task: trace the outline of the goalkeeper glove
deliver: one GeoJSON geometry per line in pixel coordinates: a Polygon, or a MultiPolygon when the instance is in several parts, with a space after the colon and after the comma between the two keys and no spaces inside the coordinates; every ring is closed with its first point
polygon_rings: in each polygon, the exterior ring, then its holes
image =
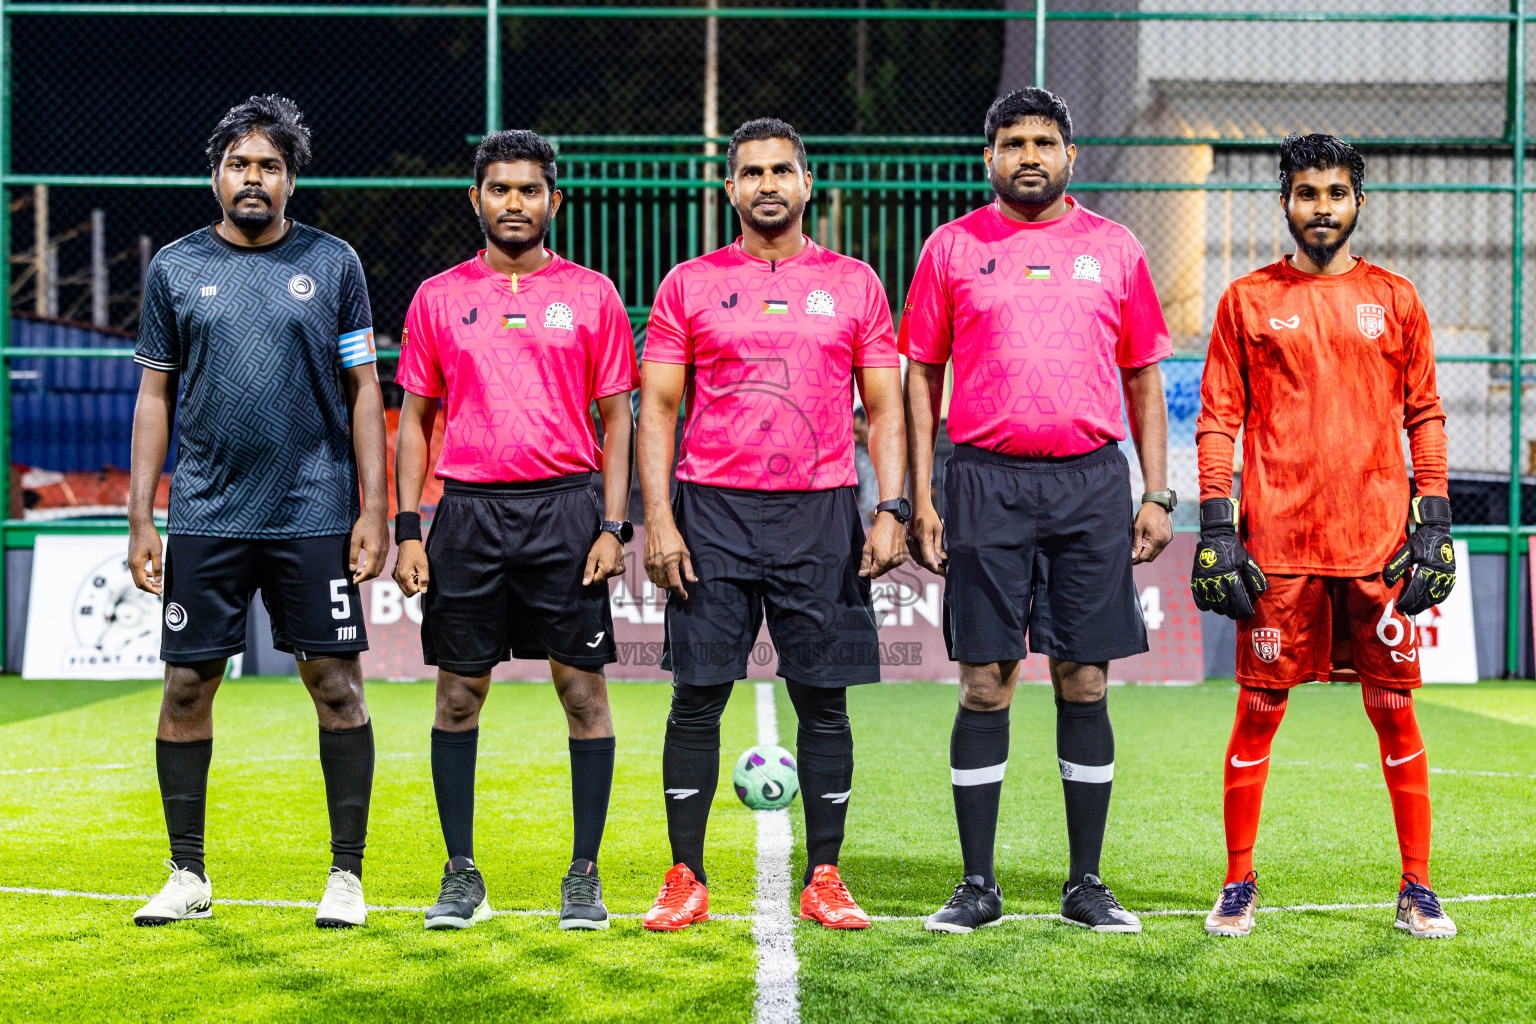
{"type": "Polygon", "coordinates": [[[1236,507],[1230,499],[1217,498],[1204,501],[1200,506],[1201,539],[1196,549],[1191,588],[1197,609],[1217,612],[1234,620],[1254,615],[1253,598],[1267,590],[1269,585],[1265,574],[1249,556],[1235,530],[1236,507]]]}
{"type": "Polygon", "coordinates": [[[1442,602],[1450,593],[1456,581],[1456,567],[1450,531],[1452,519],[1450,501],[1444,497],[1425,495],[1412,500],[1412,518],[1416,526],[1415,531],[1389,561],[1383,571],[1383,579],[1389,585],[1395,585],[1407,574],[1408,580],[1397,601],[1396,609],[1410,618],[1442,602]]]}

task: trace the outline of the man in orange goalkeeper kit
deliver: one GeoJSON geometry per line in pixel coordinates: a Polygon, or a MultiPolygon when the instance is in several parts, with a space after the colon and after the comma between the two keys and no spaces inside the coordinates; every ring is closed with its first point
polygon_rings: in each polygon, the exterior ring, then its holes
{"type": "Polygon", "coordinates": [[[1413,616],[1444,600],[1455,582],[1443,412],[1436,388],[1433,344],[1424,309],[1411,282],[1350,254],[1348,243],[1363,202],[1364,159],[1353,147],[1329,135],[1287,137],[1280,154],[1281,201],[1297,252],[1233,282],[1220,300],[1203,377],[1198,432],[1201,536],[1191,580],[1196,605],[1238,619],[1236,678],[1241,690],[1224,769],[1224,815],[1229,864],[1223,890],[1204,927],[1212,935],[1241,936],[1252,930],[1258,898],[1253,851],[1273,737],[1283,716],[1290,687],[1311,681],[1360,680],[1366,714],[1376,730],[1403,861],[1395,925],[1416,937],[1449,937],[1457,932],[1429,885],[1430,822],[1427,754],[1414,716],[1412,690],[1422,685],[1413,616]],[[1242,509],[1232,496],[1235,439],[1244,430],[1242,509]],[[1412,497],[1400,439],[1407,430],[1418,497],[1412,497]]]}

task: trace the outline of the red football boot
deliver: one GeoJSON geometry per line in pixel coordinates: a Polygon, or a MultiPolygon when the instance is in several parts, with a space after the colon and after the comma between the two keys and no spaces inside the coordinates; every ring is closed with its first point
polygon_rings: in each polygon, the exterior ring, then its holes
{"type": "Polygon", "coordinates": [[[709,920],[708,892],[705,885],[699,882],[689,868],[680,863],[668,871],[654,905],[643,917],[644,929],[656,931],[676,931],[688,928],[692,923],[709,920]]]}
{"type": "Polygon", "coordinates": [[[814,920],[826,927],[836,929],[862,929],[870,926],[871,920],[868,914],[859,907],[840,878],[837,865],[823,864],[815,868],[809,885],[803,890],[800,905],[800,918],[814,920]]]}

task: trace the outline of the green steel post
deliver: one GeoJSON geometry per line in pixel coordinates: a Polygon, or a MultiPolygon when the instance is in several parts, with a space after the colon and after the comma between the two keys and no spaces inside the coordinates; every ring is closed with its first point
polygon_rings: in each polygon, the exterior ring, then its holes
{"type": "Polygon", "coordinates": [[[1511,416],[1509,517],[1506,628],[1506,676],[1513,677],[1519,673],[1519,639],[1521,555],[1521,434],[1523,355],[1522,335],[1523,317],[1523,226],[1525,199],[1525,54],[1526,0],[1511,0],[1510,6],[1515,18],[1511,26],[1510,109],[1513,183],[1511,313],[1511,416]]]}
{"type": "Polygon", "coordinates": [[[498,131],[501,126],[500,19],[499,10],[499,0],[486,0],[486,133],[498,131]]]}
{"type": "Polygon", "coordinates": [[[1035,66],[1034,70],[1035,86],[1042,89],[1046,87],[1046,77],[1045,73],[1046,59],[1046,34],[1047,0],[1036,0],[1035,21],[1035,66]]]}
{"type": "MultiPolygon", "coordinates": [[[[0,187],[0,455],[4,456],[0,463],[0,672],[4,669],[6,646],[5,616],[6,612],[5,532],[4,521],[9,518],[11,446],[9,359],[3,353],[10,345],[10,282],[11,218],[9,212],[9,190],[0,187]]],[[[10,49],[9,18],[4,0],[0,0],[0,178],[10,171],[10,49]]]]}

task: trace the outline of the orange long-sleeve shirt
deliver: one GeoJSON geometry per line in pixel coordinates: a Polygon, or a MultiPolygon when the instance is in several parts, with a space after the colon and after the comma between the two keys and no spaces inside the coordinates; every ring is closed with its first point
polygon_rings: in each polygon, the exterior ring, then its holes
{"type": "Polygon", "coordinates": [[[1232,282],[1220,300],[1203,376],[1197,434],[1201,499],[1231,496],[1234,449],[1239,428],[1244,431],[1244,472],[1240,528],[1250,554],[1265,571],[1278,574],[1356,576],[1378,573],[1405,538],[1410,494],[1400,435],[1407,429],[1419,494],[1447,495],[1445,416],[1436,388],[1433,342],[1422,303],[1409,280],[1359,259],[1345,275],[1323,276],[1301,273],[1284,259],[1232,282]]]}

